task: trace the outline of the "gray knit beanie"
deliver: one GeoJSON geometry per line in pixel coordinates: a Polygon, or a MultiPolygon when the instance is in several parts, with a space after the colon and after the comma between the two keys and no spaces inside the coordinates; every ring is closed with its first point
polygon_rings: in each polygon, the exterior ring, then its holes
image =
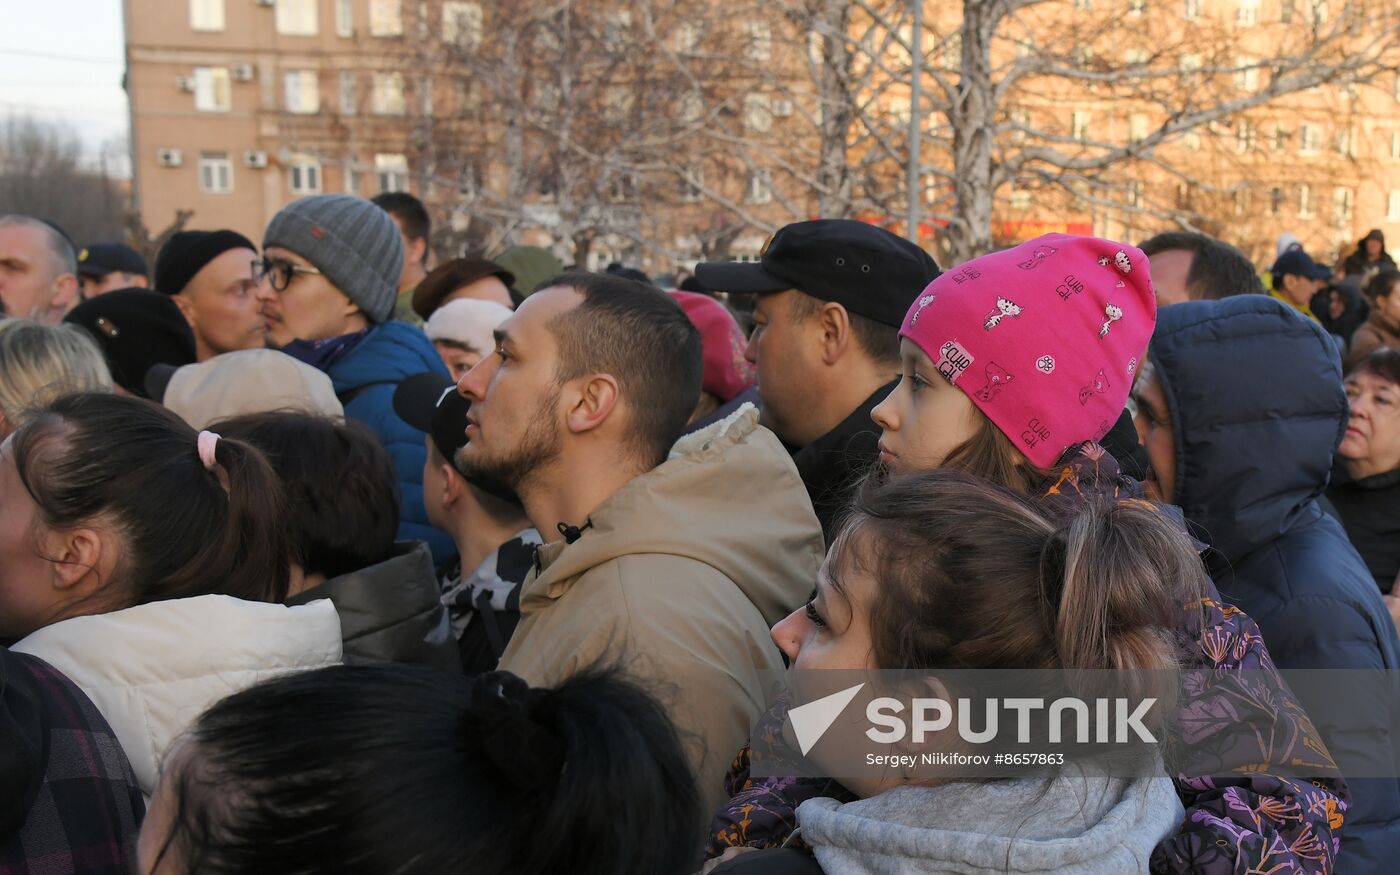
{"type": "Polygon", "coordinates": [[[264,252],[270,246],[283,247],[306,259],[355,304],[375,324],[386,321],[391,315],[395,304],[403,260],[403,246],[399,229],[390,215],[368,200],[348,195],[316,195],[300,199],[283,208],[268,225],[263,240],[264,252]]]}

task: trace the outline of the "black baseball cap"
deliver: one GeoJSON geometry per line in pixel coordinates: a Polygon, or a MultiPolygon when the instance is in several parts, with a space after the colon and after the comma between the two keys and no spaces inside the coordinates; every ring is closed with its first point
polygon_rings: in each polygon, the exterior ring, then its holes
{"type": "Polygon", "coordinates": [[[449,376],[428,371],[408,377],[396,387],[392,402],[395,413],[408,424],[429,435],[440,454],[455,467],[455,455],[467,442],[465,430],[470,402],[456,390],[455,383],[449,376]]]}
{"type": "Polygon", "coordinates": [[[94,243],[80,251],[77,258],[78,264],[78,272],[79,276],[101,277],[116,271],[148,277],[149,271],[145,259],[132,248],[123,244],[122,243],[94,243]]]}
{"type": "Polygon", "coordinates": [[[1281,277],[1289,274],[1302,276],[1317,280],[1325,280],[1330,278],[1332,274],[1331,270],[1324,266],[1316,264],[1312,258],[1304,251],[1300,249],[1287,251],[1278,257],[1269,272],[1275,277],[1281,277]]]}
{"type": "Polygon", "coordinates": [[[840,304],[851,312],[893,327],[900,326],[911,304],[942,271],[931,256],[914,243],[874,225],[848,219],[821,219],[790,224],[780,229],[764,246],[759,263],[703,263],[696,266],[695,278],[708,289],[732,293],[767,293],[796,289],[810,296],[840,304]]]}

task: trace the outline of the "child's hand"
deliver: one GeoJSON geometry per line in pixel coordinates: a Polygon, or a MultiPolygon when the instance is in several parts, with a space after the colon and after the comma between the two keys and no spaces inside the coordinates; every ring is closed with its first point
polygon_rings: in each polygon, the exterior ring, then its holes
{"type": "Polygon", "coordinates": [[[706,862],[700,871],[700,875],[707,875],[721,863],[729,861],[742,854],[756,850],[755,848],[743,846],[729,848],[720,856],[706,862]]]}

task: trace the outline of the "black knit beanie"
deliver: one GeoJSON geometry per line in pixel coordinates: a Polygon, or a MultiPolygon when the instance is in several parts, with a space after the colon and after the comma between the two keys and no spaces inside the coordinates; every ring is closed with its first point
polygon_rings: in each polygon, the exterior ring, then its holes
{"type": "Polygon", "coordinates": [[[214,258],[231,249],[244,248],[257,252],[257,247],[243,235],[230,230],[212,231],[187,231],[176,233],[162,248],[157,257],[154,276],[155,290],[171,295],[180,293],[197,273],[214,258]]]}

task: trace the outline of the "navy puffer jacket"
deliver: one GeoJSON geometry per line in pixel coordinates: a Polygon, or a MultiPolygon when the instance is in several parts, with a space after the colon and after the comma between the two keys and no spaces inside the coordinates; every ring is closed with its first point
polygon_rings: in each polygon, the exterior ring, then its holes
{"type": "MultiPolygon", "coordinates": [[[[1174,501],[1213,549],[1207,562],[1221,595],[1256,620],[1276,665],[1281,669],[1400,668],[1400,641],[1372,577],[1340,526],[1319,504],[1349,412],[1332,343],[1319,326],[1267,296],[1245,295],[1214,301],[1197,301],[1161,308],[1149,353],[1165,393],[1176,446],[1174,501]]],[[[1400,779],[1350,779],[1353,801],[1345,821],[1338,873],[1391,872],[1400,856],[1400,779]]],[[[1339,761],[1363,740],[1391,739],[1400,731],[1400,712],[1378,708],[1361,731],[1353,714],[1344,731],[1328,708],[1307,708],[1339,761]]]]}
{"type": "Polygon", "coordinates": [[[393,410],[392,399],[396,386],[408,377],[419,373],[432,372],[447,376],[448,372],[439,355],[422,330],[403,322],[392,321],[375,327],[360,343],[329,367],[327,373],[344,405],[346,416],[364,423],[374,431],[389,454],[396,473],[400,495],[401,513],[397,541],[423,540],[429,543],[436,567],[444,566],[456,551],[449,536],[429,524],[423,500],[422,473],[426,458],[425,434],[402,420],[393,410]]]}

